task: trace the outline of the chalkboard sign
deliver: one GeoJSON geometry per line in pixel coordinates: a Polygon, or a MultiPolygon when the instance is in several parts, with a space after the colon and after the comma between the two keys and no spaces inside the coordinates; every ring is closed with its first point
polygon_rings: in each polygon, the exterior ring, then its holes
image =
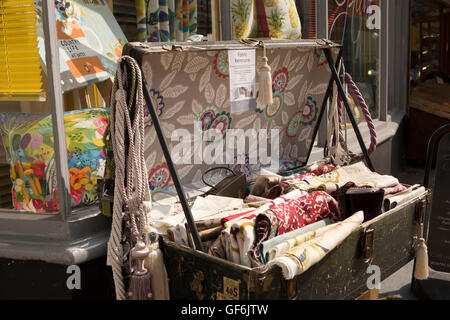
{"type": "Polygon", "coordinates": [[[433,189],[433,196],[428,236],[429,262],[429,267],[437,271],[450,273],[450,132],[441,139],[438,150],[435,177],[435,181],[433,189]]]}

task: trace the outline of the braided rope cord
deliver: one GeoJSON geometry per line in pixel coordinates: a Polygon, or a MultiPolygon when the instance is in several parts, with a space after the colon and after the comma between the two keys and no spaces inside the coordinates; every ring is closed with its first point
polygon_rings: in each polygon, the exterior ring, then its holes
{"type": "Polygon", "coordinates": [[[122,233],[125,210],[129,215],[130,220],[131,238],[135,240],[141,238],[147,224],[147,218],[144,212],[142,202],[149,199],[149,187],[146,181],[147,172],[144,155],[144,108],[142,86],[142,76],[138,63],[132,58],[124,55],[119,61],[113,93],[111,97],[110,140],[114,153],[115,181],[112,225],[108,248],[109,263],[111,264],[116,292],[116,299],[121,300],[126,299],[126,294],[122,270],[123,260],[122,233]],[[123,72],[121,67],[123,63],[130,66],[132,79],[130,101],[126,104],[126,68],[123,72]],[[129,116],[136,96],[134,122],[129,116]],[[126,155],[125,144],[126,134],[128,134],[128,156],[126,155]]]}
{"type": "MultiPolygon", "coordinates": [[[[370,132],[370,146],[368,150],[369,155],[375,151],[377,147],[377,135],[375,126],[369,109],[358,87],[357,87],[350,74],[345,73],[345,83],[348,84],[350,93],[358,106],[362,111],[370,132]]],[[[359,161],[364,159],[364,154],[356,154],[347,148],[346,143],[346,139],[344,139],[342,131],[343,131],[343,100],[339,95],[338,104],[339,132],[339,140],[341,145],[344,149],[348,151],[353,160],[359,161]]]]}
{"type": "MultiPolygon", "coordinates": [[[[132,71],[130,92],[130,96],[128,106],[129,111],[131,111],[134,101],[136,89],[136,79],[135,74],[134,65],[129,63],[128,65],[132,71]]],[[[105,179],[114,179],[114,168],[115,166],[114,161],[114,157],[110,158],[107,156],[106,168],[105,175],[105,179]]],[[[113,153],[113,147],[112,140],[110,135],[111,125],[111,121],[107,126],[104,136],[104,142],[107,150],[111,150],[113,153]]],[[[115,101],[114,96],[115,92],[118,88],[117,76],[115,77],[113,86],[112,90],[110,108],[111,108],[111,112],[115,112],[115,101]]]]}

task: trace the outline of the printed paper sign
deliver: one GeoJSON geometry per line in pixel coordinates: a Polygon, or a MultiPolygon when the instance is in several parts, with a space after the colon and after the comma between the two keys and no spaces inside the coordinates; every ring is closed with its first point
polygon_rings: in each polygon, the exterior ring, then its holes
{"type": "Polygon", "coordinates": [[[230,91],[231,113],[239,113],[251,110],[252,108],[256,107],[256,50],[231,50],[228,52],[229,58],[230,86],[230,91]]]}
{"type": "Polygon", "coordinates": [[[98,57],[96,52],[87,45],[83,43],[87,41],[82,28],[78,22],[74,20],[71,21],[57,22],[58,28],[58,42],[60,50],[60,54],[78,83],[81,83],[101,77],[103,77],[107,75],[105,68],[98,57]]]}

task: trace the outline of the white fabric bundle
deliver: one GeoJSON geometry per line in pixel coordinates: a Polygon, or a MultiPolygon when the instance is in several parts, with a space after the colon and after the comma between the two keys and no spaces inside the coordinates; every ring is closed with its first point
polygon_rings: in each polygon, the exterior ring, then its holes
{"type": "Polygon", "coordinates": [[[251,250],[255,240],[255,225],[256,217],[248,220],[242,220],[235,222],[230,229],[238,231],[236,234],[236,238],[239,252],[240,264],[248,267],[252,267],[252,263],[248,253],[251,250]]]}
{"type": "MultiPolygon", "coordinates": [[[[170,205],[154,205],[148,218],[150,225],[150,231],[162,235],[166,235],[171,228],[175,243],[188,246],[189,244],[186,231],[185,224],[187,221],[180,205],[168,204],[170,205]]],[[[202,197],[197,197],[191,211],[195,221],[200,221],[208,219],[219,219],[230,215],[241,210],[244,204],[243,199],[237,199],[210,195],[204,198],[202,197]]]]}
{"type": "Polygon", "coordinates": [[[392,195],[386,197],[384,201],[384,210],[387,211],[391,210],[400,205],[409,201],[422,194],[426,191],[425,187],[421,187],[420,185],[415,185],[402,192],[392,195]]]}

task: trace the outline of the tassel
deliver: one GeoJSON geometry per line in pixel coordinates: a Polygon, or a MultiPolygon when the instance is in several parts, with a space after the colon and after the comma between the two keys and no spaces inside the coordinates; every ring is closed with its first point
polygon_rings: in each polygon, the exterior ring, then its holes
{"type": "Polygon", "coordinates": [[[169,300],[170,298],[168,277],[166,269],[163,258],[163,252],[158,248],[157,244],[153,244],[149,256],[145,260],[145,267],[150,270],[152,275],[151,280],[151,287],[153,295],[153,300],[169,300]]]}
{"type": "Polygon", "coordinates": [[[426,244],[424,238],[420,238],[419,243],[416,248],[416,256],[415,265],[414,278],[418,280],[424,280],[428,279],[429,275],[428,258],[428,253],[426,244]]]}
{"type": "Polygon", "coordinates": [[[263,42],[261,40],[260,44],[264,50],[264,55],[261,59],[263,65],[260,67],[259,96],[258,94],[257,105],[264,106],[273,104],[273,98],[272,85],[273,81],[272,79],[271,68],[268,64],[268,59],[266,53],[266,49],[263,42]]]}
{"type": "Polygon", "coordinates": [[[136,261],[136,269],[132,273],[130,278],[130,282],[128,296],[128,300],[149,300],[152,298],[151,287],[151,282],[150,273],[144,266],[144,260],[149,256],[149,250],[143,241],[138,241],[135,247],[132,249],[131,254],[132,259],[136,261]]]}
{"type": "Polygon", "coordinates": [[[152,232],[151,227],[151,225],[147,222],[150,221],[152,205],[152,202],[150,201],[144,201],[142,205],[143,205],[143,210],[142,212],[145,218],[146,223],[143,229],[144,234],[148,234],[152,232]]]}

